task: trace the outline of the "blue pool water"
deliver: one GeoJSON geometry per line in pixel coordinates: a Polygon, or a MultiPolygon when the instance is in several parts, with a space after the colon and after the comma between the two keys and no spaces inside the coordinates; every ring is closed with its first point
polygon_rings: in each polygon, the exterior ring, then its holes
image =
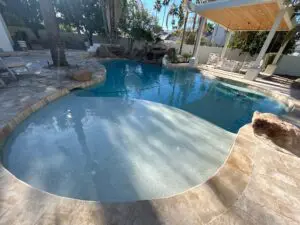
{"type": "Polygon", "coordinates": [[[122,60],[104,62],[107,72],[107,79],[105,83],[88,89],[76,91],[50,104],[32,115],[19,126],[8,139],[2,152],[2,164],[18,178],[37,188],[57,195],[86,200],[93,200],[105,202],[123,202],[167,197],[180,193],[209,179],[225,161],[238,129],[250,121],[254,111],[269,112],[279,115],[286,112],[284,106],[261,94],[253,92],[244,87],[239,87],[207,78],[195,71],[182,69],[170,70],[157,66],[122,60]]]}
{"type": "Polygon", "coordinates": [[[205,77],[195,70],[185,69],[175,69],[177,70],[164,69],[159,66],[139,63],[131,61],[120,60],[118,61],[111,61],[104,63],[108,73],[107,79],[104,85],[100,85],[78,93],[77,96],[100,97],[116,97],[142,99],[160,103],[175,107],[191,113],[216,125],[228,131],[235,133],[244,125],[251,122],[252,116],[255,111],[264,112],[269,112],[278,115],[282,114],[286,112],[285,106],[261,94],[253,92],[244,88],[235,86],[205,77]]]}

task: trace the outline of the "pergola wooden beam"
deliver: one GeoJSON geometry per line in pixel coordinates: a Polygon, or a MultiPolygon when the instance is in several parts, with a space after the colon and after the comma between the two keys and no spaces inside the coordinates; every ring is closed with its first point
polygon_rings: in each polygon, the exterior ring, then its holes
{"type": "MultiPolygon", "coordinates": [[[[282,1],[276,0],[217,0],[217,1],[200,4],[194,4],[190,1],[188,1],[188,6],[189,10],[197,13],[221,25],[229,30],[236,31],[267,31],[271,29],[275,20],[276,16],[279,12],[279,11],[285,7],[282,1]]],[[[278,28],[278,31],[287,31],[293,28],[293,23],[291,20],[292,10],[287,10],[283,20],[278,28]]]]}

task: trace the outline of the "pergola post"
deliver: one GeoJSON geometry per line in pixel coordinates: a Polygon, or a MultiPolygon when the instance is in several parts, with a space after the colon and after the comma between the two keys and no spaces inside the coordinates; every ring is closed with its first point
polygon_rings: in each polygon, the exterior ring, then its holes
{"type": "Polygon", "coordinates": [[[281,46],[272,63],[273,64],[268,65],[265,71],[264,71],[266,74],[273,75],[277,68],[277,64],[280,58],[283,53],[284,49],[285,49],[289,42],[289,40],[286,40],[281,46]]]}
{"type": "Polygon", "coordinates": [[[226,41],[221,53],[221,59],[224,59],[225,56],[229,45],[232,37],[233,32],[229,31],[227,34],[226,41]]]}
{"type": "Polygon", "coordinates": [[[195,61],[195,65],[197,65],[199,61],[200,49],[201,44],[201,40],[203,36],[204,31],[206,23],[206,18],[202,17],[201,16],[201,21],[200,26],[198,30],[197,39],[196,48],[194,53],[195,61]]]}
{"type": "Polygon", "coordinates": [[[286,8],[280,10],[271,29],[263,46],[255,62],[254,67],[255,68],[248,69],[248,70],[245,76],[245,79],[250,80],[255,80],[255,79],[259,74],[261,71],[260,64],[264,57],[270,45],[275,34],[283,19],[286,12],[286,8]]]}

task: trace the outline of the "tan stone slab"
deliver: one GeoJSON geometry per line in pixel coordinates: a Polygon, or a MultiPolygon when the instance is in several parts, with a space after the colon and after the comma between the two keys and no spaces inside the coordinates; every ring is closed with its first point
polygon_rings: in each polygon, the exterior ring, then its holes
{"type": "MultiPolygon", "coordinates": [[[[285,217],[266,207],[261,205],[254,202],[250,199],[244,196],[242,196],[235,204],[231,211],[237,213],[237,208],[239,212],[240,211],[247,212],[246,218],[247,217],[252,219],[250,220],[257,221],[254,223],[258,224],[271,225],[294,225],[298,224],[297,222],[287,217],[285,217]]],[[[247,218],[244,219],[247,220],[247,218]]]]}
{"type": "Polygon", "coordinates": [[[258,225],[248,214],[241,210],[236,208],[233,208],[231,209],[208,224],[211,225],[258,225]]]}
{"type": "Polygon", "coordinates": [[[299,190],[300,182],[300,163],[299,158],[282,153],[277,151],[270,146],[259,142],[257,145],[257,150],[255,162],[255,168],[254,168],[251,181],[244,193],[246,198],[263,207],[275,212],[281,216],[289,218],[294,221],[300,223],[300,188],[299,190]]]}
{"type": "Polygon", "coordinates": [[[268,145],[262,145],[262,141],[258,146],[259,150],[257,154],[255,172],[263,175],[267,175],[276,179],[279,179],[284,182],[296,184],[299,188],[300,176],[300,158],[279,152],[276,152],[276,149],[273,148],[272,145],[266,146],[268,145]],[[288,181],[293,180],[295,181],[288,181]]]}
{"type": "Polygon", "coordinates": [[[289,186],[284,183],[279,181],[279,182],[273,179],[266,176],[257,175],[257,176],[254,175],[251,182],[245,192],[245,196],[250,199],[254,202],[258,204],[276,212],[281,215],[292,219],[300,223],[300,194],[299,189],[291,186],[289,186]]]}
{"type": "MultiPolygon", "coordinates": [[[[207,182],[183,193],[170,198],[154,200],[115,204],[105,204],[65,198],[46,193],[33,188],[26,184],[20,181],[2,167],[0,171],[0,212],[3,215],[0,218],[0,224],[69,224],[80,225],[85,224],[89,225],[94,224],[140,224],[159,225],[163,224],[178,225],[185,224],[194,225],[205,224],[215,219],[221,214],[225,213],[236,201],[242,193],[250,181],[252,166],[252,160],[247,158],[246,151],[239,147],[233,147],[232,151],[228,159],[216,174],[207,182]]],[[[246,141],[248,138],[247,134],[249,130],[249,126],[239,132],[238,138],[243,137],[246,141]]]]}

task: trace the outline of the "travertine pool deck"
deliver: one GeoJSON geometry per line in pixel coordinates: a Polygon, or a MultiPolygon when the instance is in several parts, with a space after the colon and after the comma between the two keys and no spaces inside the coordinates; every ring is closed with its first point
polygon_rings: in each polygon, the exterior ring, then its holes
{"type": "Polygon", "coordinates": [[[109,224],[147,224],[151,225],[168,224],[198,224],[300,224],[300,190],[299,186],[300,176],[300,159],[277,151],[272,146],[268,146],[253,134],[251,126],[247,125],[241,129],[227,161],[217,174],[205,183],[186,192],[170,198],[119,204],[105,204],[69,199],[56,196],[37,190],[18,180],[2,166],[0,170],[0,224],[70,224],[74,225],[109,224]]]}
{"type": "MultiPolygon", "coordinates": [[[[300,159],[290,154],[282,153],[278,147],[269,143],[254,135],[251,125],[247,125],[240,129],[228,159],[215,175],[206,182],[185,192],[169,198],[118,204],[103,204],[99,202],[89,202],[65,198],[46,193],[31,187],[16,178],[8,171],[0,165],[0,224],[70,224],[74,225],[109,224],[161,225],[166,224],[174,225],[225,224],[300,224],[300,159]]],[[[9,87],[0,89],[0,96],[1,108],[0,119],[2,127],[14,118],[11,124],[1,135],[5,137],[7,130],[17,125],[20,120],[49,102],[67,93],[72,88],[88,86],[103,80],[103,76],[95,77],[93,81],[88,83],[79,83],[61,79],[55,75],[45,77],[41,75],[40,79],[32,78],[24,78],[17,83],[12,83],[9,87]],[[32,91],[31,87],[35,87],[32,91]]],[[[296,114],[291,113],[290,121],[294,119],[299,120],[297,112],[298,108],[298,101],[294,99],[296,110],[296,114]]],[[[79,52],[68,56],[74,62],[80,61],[79,52]]],[[[96,59],[86,59],[83,61],[89,65],[94,65],[96,59]]],[[[215,76],[222,76],[214,73],[215,76]]]]}

